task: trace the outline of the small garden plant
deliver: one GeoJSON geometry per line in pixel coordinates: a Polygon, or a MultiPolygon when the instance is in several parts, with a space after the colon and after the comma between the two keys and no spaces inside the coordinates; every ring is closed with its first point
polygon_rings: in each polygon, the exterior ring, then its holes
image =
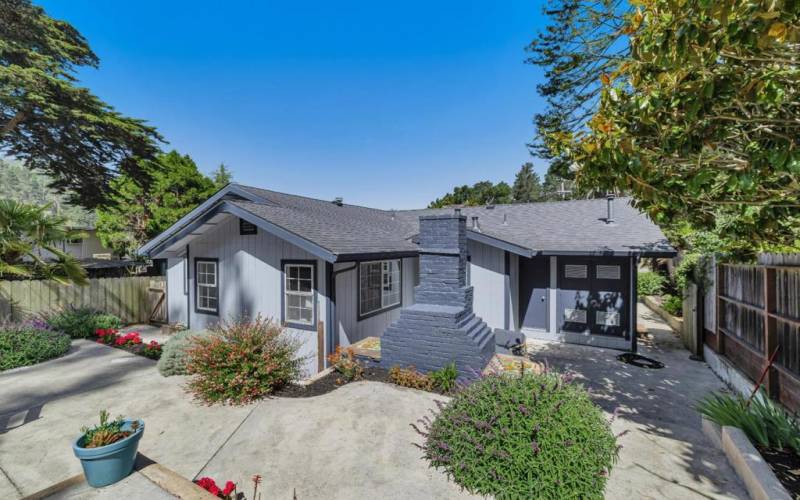
{"type": "Polygon", "coordinates": [[[681,298],[677,296],[668,294],[663,296],[662,307],[670,314],[674,316],[682,317],[683,309],[683,302],[681,298]]]}
{"type": "Polygon", "coordinates": [[[62,332],[50,329],[46,323],[38,320],[28,322],[8,324],[0,326],[0,371],[34,364],[61,356],[69,350],[71,343],[70,337],[62,332]]]}
{"type": "Polygon", "coordinates": [[[337,346],[335,352],[329,355],[328,360],[335,371],[342,375],[343,378],[342,383],[358,380],[362,378],[364,371],[363,367],[356,358],[353,350],[350,348],[343,349],[341,346],[337,346]]]}
{"type": "Polygon", "coordinates": [[[224,488],[220,488],[212,478],[208,477],[203,477],[194,481],[194,482],[215,497],[229,500],[237,498],[236,484],[229,480],[225,484],[224,488]]]}
{"type": "Polygon", "coordinates": [[[431,371],[428,375],[435,387],[443,393],[448,393],[455,389],[458,376],[458,372],[454,361],[439,370],[431,371]]]}
{"type": "Polygon", "coordinates": [[[426,417],[413,427],[426,439],[421,448],[432,466],[442,469],[456,482],[471,493],[506,498],[602,498],[608,475],[617,457],[616,439],[603,413],[590,399],[587,390],[556,373],[536,374],[527,373],[521,376],[495,375],[482,378],[458,392],[448,404],[438,403],[439,410],[433,421],[426,417]]]}
{"type": "Polygon", "coordinates": [[[303,360],[297,356],[298,343],[289,337],[280,326],[259,316],[253,321],[240,321],[214,328],[209,336],[195,338],[188,352],[187,371],[192,377],[187,388],[200,400],[209,404],[215,403],[246,404],[271,393],[300,377],[303,360]]]}
{"type": "Polygon", "coordinates": [[[427,375],[418,371],[414,367],[402,368],[398,366],[393,366],[389,372],[389,380],[393,383],[405,387],[429,391],[433,390],[434,386],[433,380],[427,375]]]}
{"type": "Polygon", "coordinates": [[[204,336],[209,336],[212,332],[208,330],[196,331],[184,330],[174,334],[164,343],[157,367],[160,374],[166,377],[176,375],[187,375],[186,367],[188,362],[188,350],[192,347],[194,338],[204,336]]]}
{"type": "Polygon", "coordinates": [[[132,426],[130,431],[123,431],[122,429],[125,423],[124,418],[121,416],[114,420],[109,419],[110,415],[108,411],[102,410],[100,413],[100,424],[90,428],[84,426],[81,430],[84,436],[78,445],[84,448],[95,448],[105,446],[121,440],[133,434],[138,428],[138,421],[133,421],[132,426]]]}
{"type": "Polygon", "coordinates": [[[122,325],[121,320],[116,316],[109,314],[90,308],[84,307],[79,308],[69,307],[62,311],[50,315],[45,318],[49,326],[53,329],[61,331],[73,338],[88,338],[94,335],[98,329],[119,329],[122,325]]]}

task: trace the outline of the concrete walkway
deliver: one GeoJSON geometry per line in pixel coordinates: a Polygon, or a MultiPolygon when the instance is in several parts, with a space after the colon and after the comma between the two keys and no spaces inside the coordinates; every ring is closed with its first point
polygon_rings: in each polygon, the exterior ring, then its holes
{"type": "Polygon", "coordinates": [[[553,368],[575,372],[583,384],[592,391],[594,400],[610,415],[618,413],[612,425],[615,433],[628,432],[617,440],[623,447],[606,489],[606,498],[627,499],[748,498],[748,494],[721,451],[714,447],[701,431],[699,414],[693,409],[695,403],[711,391],[725,389],[724,385],[703,362],[692,361],[677,337],[663,320],[644,305],[639,304],[639,322],[644,324],[653,337],[653,342],[640,342],[639,353],[658,360],[667,365],[663,369],[649,370],[622,363],[616,359],[619,351],[572,345],[537,342],[528,343],[534,352],[531,357],[537,361],[546,361],[553,368]]]}
{"type": "MultiPolygon", "coordinates": [[[[193,402],[183,389],[184,377],[161,378],[152,361],[87,341],[75,341],[69,354],[59,359],[0,374],[0,498],[20,498],[81,472],[70,447],[81,426],[95,422],[100,409],[145,419],[146,431],[139,448],[145,455],[188,478],[209,475],[219,481],[234,480],[249,494],[252,474],[263,475],[264,498],[291,498],[294,490],[300,499],[327,498],[463,498],[468,497],[438,471],[430,469],[413,443],[421,440],[408,425],[427,413],[440,396],[375,382],[352,383],[326,395],[305,399],[274,398],[244,407],[204,407],[193,402]]],[[[655,344],[640,351],[667,364],[663,370],[646,370],[618,362],[614,351],[579,346],[535,343],[533,359],[576,372],[608,414],[619,413],[613,424],[615,432],[630,431],[618,440],[624,446],[605,493],[608,498],[747,498],[746,493],[724,458],[702,434],[693,402],[722,385],[703,363],[688,360],[688,354],[662,321],[642,306],[641,317],[655,337],[655,344]]],[[[119,487],[110,492],[87,492],[86,497],[115,497],[119,487]]]]}

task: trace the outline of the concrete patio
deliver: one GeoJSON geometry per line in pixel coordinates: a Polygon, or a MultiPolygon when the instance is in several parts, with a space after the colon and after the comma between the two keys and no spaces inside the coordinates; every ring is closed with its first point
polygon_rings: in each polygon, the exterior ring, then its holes
{"type": "MultiPolygon", "coordinates": [[[[299,498],[463,498],[467,496],[420,458],[420,451],[411,444],[420,440],[408,425],[426,413],[440,396],[375,382],[355,382],[323,396],[305,399],[274,398],[240,408],[199,406],[183,391],[184,377],[161,378],[150,360],[87,341],[75,341],[68,356],[38,365],[0,373],[0,498],[20,498],[81,472],[69,446],[81,426],[96,421],[100,409],[144,418],[147,430],[139,448],[145,455],[189,478],[207,474],[220,481],[235,480],[249,495],[251,475],[262,474],[264,498],[290,498],[295,489],[299,498]]],[[[630,431],[618,440],[624,446],[606,489],[607,498],[747,498],[747,494],[722,455],[703,435],[692,404],[707,392],[724,387],[703,363],[688,360],[688,354],[660,319],[641,306],[640,318],[654,335],[654,345],[640,351],[667,364],[663,370],[646,370],[618,362],[615,351],[568,345],[533,343],[533,359],[576,372],[608,414],[619,414],[613,424],[614,432],[630,431]]],[[[141,492],[147,486],[131,478],[141,492]]],[[[95,497],[99,492],[86,493],[85,497],[95,497]]]]}

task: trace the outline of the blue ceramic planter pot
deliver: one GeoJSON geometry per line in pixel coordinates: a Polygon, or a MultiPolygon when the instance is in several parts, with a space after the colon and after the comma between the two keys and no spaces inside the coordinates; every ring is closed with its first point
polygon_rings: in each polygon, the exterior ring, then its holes
{"type": "MultiPolygon", "coordinates": [[[[106,446],[95,448],[85,448],[81,446],[84,441],[85,435],[81,436],[73,442],[73,450],[76,457],[80,459],[84,471],[84,475],[89,485],[93,487],[103,487],[114,483],[126,477],[132,472],[139,443],[144,431],[144,424],[143,420],[138,420],[138,427],[136,431],[126,438],[106,446]]],[[[133,420],[126,420],[121,430],[132,430],[133,420]]]]}

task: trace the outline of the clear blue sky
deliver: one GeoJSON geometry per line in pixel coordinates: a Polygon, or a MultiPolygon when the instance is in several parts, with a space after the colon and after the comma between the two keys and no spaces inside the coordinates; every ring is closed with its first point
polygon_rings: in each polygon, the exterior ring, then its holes
{"type": "MultiPolygon", "coordinates": [[[[531,160],[526,145],[534,133],[531,116],[543,105],[535,90],[541,70],[524,63],[524,49],[542,23],[541,0],[465,1],[438,0],[394,2],[370,1],[238,2],[171,1],[99,2],[95,0],[34,0],[53,16],[69,21],[85,35],[101,60],[100,69],[80,71],[81,82],[126,114],[146,119],[164,135],[170,147],[193,157],[206,173],[223,161],[232,168],[236,182],[327,199],[342,195],[346,202],[384,208],[420,208],[457,185],[486,179],[511,181],[520,164],[531,160]]],[[[546,164],[534,158],[537,169],[542,174],[546,164]]]]}

